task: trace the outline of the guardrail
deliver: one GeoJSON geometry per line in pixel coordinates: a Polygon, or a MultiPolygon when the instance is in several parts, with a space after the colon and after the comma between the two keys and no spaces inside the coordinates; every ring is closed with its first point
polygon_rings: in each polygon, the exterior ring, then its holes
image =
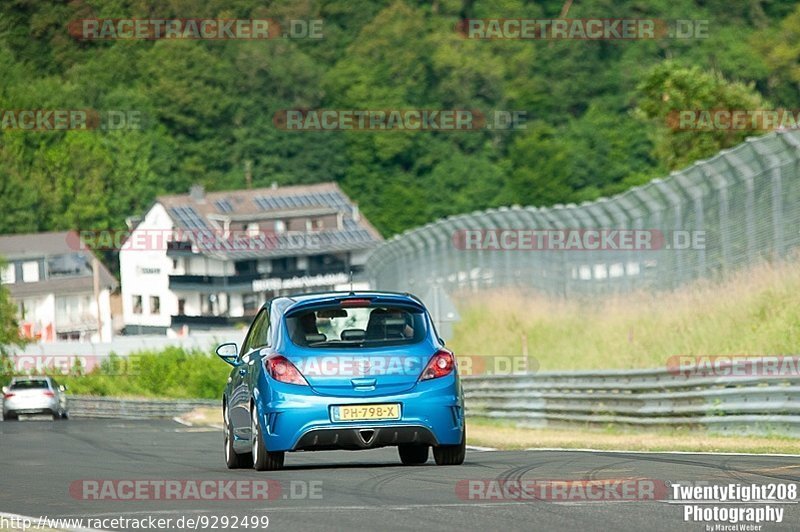
{"type": "MultiPolygon", "coordinates": [[[[733,375],[725,376],[686,375],[664,369],[623,371],[546,372],[531,374],[464,377],[463,382],[468,416],[508,420],[521,426],[538,427],[573,425],[603,426],[610,425],[671,428],[684,427],[718,433],[770,434],[800,437],[800,373],[785,375],[733,375]]],[[[122,399],[90,396],[69,396],[70,414],[74,417],[134,419],[171,418],[201,407],[219,407],[220,400],[177,400],[122,399]]]]}
{"type": "MultiPolygon", "coordinates": [[[[68,405],[70,417],[79,418],[145,419],[172,418],[186,413],[200,407],[221,407],[221,400],[202,400],[168,399],[157,400],[145,399],[124,399],[104,397],[68,395],[68,405]]],[[[2,406],[2,401],[0,397],[0,410],[2,406]]]]}
{"type": "Polygon", "coordinates": [[[677,374],[665,369],[618,371],[565,372],[464,378],[463,383],[468,416],[509,420],[521,426],[536,427],[573,425],[605,426],[610,424],[623,426],[703,429],[713,433],[768,434],[800,437],[800,374],[782,375],[743,375],[711,376],[677,374]]]}

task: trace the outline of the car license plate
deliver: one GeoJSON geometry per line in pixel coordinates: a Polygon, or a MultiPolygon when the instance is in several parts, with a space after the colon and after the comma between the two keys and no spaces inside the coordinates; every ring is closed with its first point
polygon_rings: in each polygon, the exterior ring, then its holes
{"type": "Polygon", "coordinates": [[[400,419],[400,404],[367,404],[365,405],[358,405],[336,406],[332,407],[332,415],[333,421],[351,421],[374,420],[395,420],[400,419]]]}

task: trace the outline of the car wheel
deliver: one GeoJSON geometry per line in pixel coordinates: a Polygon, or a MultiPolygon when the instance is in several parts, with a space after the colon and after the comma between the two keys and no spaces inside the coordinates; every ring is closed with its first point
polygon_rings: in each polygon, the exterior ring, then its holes
{"type": "Polygon", "coordinates": [[[271,452],[267,450],[263,440],[263,436],[257,414],[257,407],[253,404],[251,418],[252,450],[253,466],[258,471],[279,470],[283,468],[285,455],[285,452],[271,452]]]}
{"type": "Polygon", "coordinates": [[[69,413],[68,411],[64,411],[61,416],[63,418],[61,419],[68,420],[69,418],[69,413]]]}
{"type": "Polygon", "coordinates": [[[230,421],[227,406],[223,406],[224,428],[224,447],[226,464],[229,469],[247,468],[252,466],[252,456],[249,454],[237,454],[233,447],[233,442],[234,438],[232,425],[230,421]]]}
{"type": "Polygon", "coordinates": [[[4,414],[4,421],[16,421],[18,420],[18,416],[14,413],[13,412],[9,412],[4,414]]]}
{"type": "Polygon", "coordinates": [[[401,461],[403,465],[420,465],[427,462],[429,453],[429,446],[416,444],[405,444],[398,446],[398,450],[401,461]]]}
{"type": "Polygon", "coordinates": [[[433,446],[433,452],[434,458],[437,465],[459,465],[463,463],[465,459],[466,449],[466,428],[462,432],[462,438],[460,443],[456,445],[451,445],[433,446]]]}
{"type": "Polygon", "coordinates": [[[55,421],[57,421],[61,419],[62,417],[61,412],[57,410],[52,412],[52,419],[55,421]]]}

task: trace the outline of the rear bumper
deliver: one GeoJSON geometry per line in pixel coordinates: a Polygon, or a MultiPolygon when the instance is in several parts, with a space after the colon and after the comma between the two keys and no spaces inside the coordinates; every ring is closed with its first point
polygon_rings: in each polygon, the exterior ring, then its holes
{"type": "Polygon", "coordinates": [[[10,413],[17,415],[51,413],[59,413],[59,408],[58,400],[54,398],[38,399],[40,398],[26,398],[18,399],[12,398],[3,401],[3,412],[4,416],[10,413]]]}
{"type": "Polygon", "coordinates": [[[340,449],[364,449],[411,443],[434,445],[455,445],[461,441],[464,420],[460,384],[455,376],[419,382],[409,392],[375,397],[344,397],[319,395],[308,387],[282,384],[271,386],[266,394],[256,395],[259,417],[267,449],[271,451],[286,451],[340,449]],[[400,419],[394,420],[343,422],[331,421],[330,406],[395,403],[400,404],[400,419]]]}
{"type": "Polygon", "coordinates": [[[326,428],[311,429],[303,434],[292,449],[293,451],[308,450],[330,450],[334,449],[355,450],[407,444],[415,444],[438,445],[438,441],[431,430],[422,426],[380,426],[360,425],[356,427],[326,428]]]}

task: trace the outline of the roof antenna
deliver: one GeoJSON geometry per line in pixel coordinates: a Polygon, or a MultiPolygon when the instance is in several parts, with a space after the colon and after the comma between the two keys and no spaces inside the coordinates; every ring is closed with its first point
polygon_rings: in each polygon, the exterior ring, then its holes
{"type": "Polygon", "coordinates": [[[352,267],[349,272],[350,291],[350,295],[355,295],[353,288],[353,272],[352,267]]]}

